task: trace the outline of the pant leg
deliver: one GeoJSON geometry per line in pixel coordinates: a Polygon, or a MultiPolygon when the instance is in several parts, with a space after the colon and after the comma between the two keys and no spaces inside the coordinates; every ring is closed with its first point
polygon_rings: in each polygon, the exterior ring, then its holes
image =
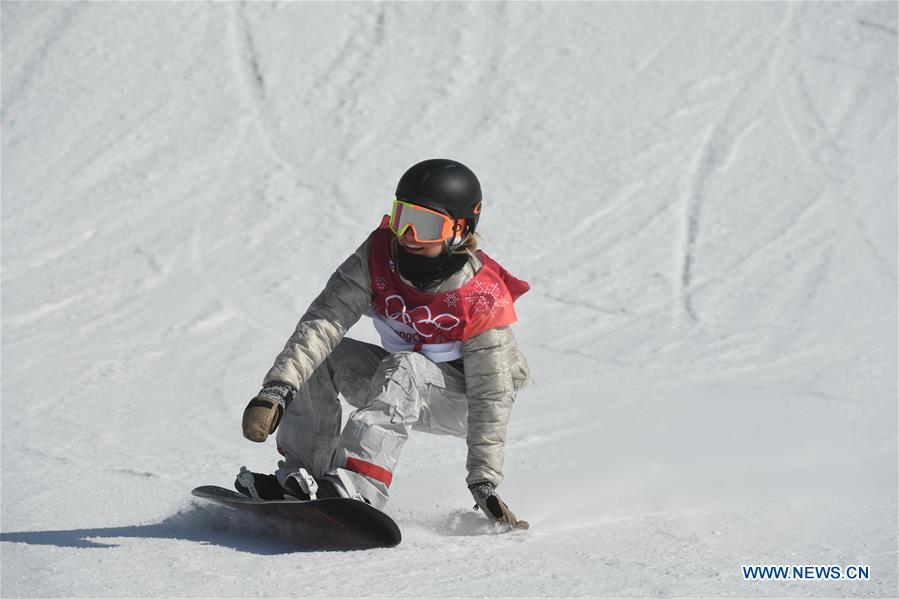
{"type": "Polygon", "coordinates": [[[343,395],[351,404],[362,405],[367,397],[370,383],[387,351],[377,346],[345,337],[297,393],[282,418],[276,437],[279,452],[285,457],[285,465],[277,474],[285,476],[301,467],[305,468],[314,476],[319,477],[332,467],[340,433],[341,417],[341,407],[338,395],[343,395]]]}
{"type": "Polygon", "coordinates": [[[419,420],[414,426],[414,430],[435,434],[456,436],[463,439],[467,437],[468,423],[468,401],[464,373],[454,367],[447,364],[438,364],[440,376],[430,377],[428,391],[422,405],[419,420]]]}
{"type": "Polygon", "coordinates": [[[383,507],[388,498],[388,490],[402,447],[413,427],[440,433],[464,436],[467,425],[467,399],[464,393],[464,376],[452,366],[434,363],[420,353],[400,352],[386,356],[373,376],[366,404],[351,415],[340,438],[336,462],[352,479],[357,490],[376,507],[383,507]],[[450,396],[453,404],[446,410],[441,400],[450,396]],[[440,408],[435,411],[435,402],[440,402],[440,408]]]}

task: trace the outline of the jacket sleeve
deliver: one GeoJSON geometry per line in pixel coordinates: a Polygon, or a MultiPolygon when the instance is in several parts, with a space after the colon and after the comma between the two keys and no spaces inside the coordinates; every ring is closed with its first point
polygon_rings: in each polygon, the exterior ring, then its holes
{"type": "Polygon", "coordinates": [[[464,342],[463,353],[465,375],[468,400],[467,465],[468,475],[466,481],[469,485],[478,482],[486,481],[498,486],[503,477],[502,470],[507,425],[516,391],[524,386],[528,378],[528,369],[523,357],[518,351],[514,337],[508,326],[488,330],[464,342]]]}
{"type": "Polygon", "coordinates": [[[369,241],[367,240],[339,266],[329,279],[324,289],[312,303],[301,318],[296,328],[265,377],[264,384],[283,381],[298,390],[333,350],[351,327],[355,324],[370,305],[372,296],[369,263],[369,241]]]}

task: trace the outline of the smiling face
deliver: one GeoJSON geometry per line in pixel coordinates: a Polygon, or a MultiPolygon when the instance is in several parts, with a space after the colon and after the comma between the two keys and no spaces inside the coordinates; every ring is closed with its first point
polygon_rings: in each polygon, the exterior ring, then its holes
{"type": "Polygon", "coordinates": [[[400,245],[408,252],[412,254],[428,257],[438,257],[444,250],[443,242],[423,243],[416,242],[411,229],[407,229],[405,233],[398,239],[400,245]]]}

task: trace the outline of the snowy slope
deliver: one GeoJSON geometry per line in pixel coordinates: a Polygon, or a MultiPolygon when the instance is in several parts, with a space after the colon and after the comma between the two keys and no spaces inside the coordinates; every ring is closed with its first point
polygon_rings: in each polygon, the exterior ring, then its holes
{"type": "MultiPolygon", "coordinates": [[[[1,596],[897,596],[897,7],[895,3],[32,3],[3,1],[2,6],[2,579],[1,596]],[[334,268],[378,222],[405,167],[434,155],[457,158],[477,171],[485,190],[482,247],[534,288],[519,301],[515,330],[538,383],[518,397],[509,433],[504,498],[533,525],[528,533],[493,536],[464,489],[464,442],[419,434],[407,444],[387,510],[404,530],[404,543],[391,550],[298,553],[278,531],[191,503],[188,490],[201,483],[229,484],[239,465],[271,470],[275,447],[245,442],[238,429],[241,412],[297,320],[334,268]],[[741,564],[870,564],[869,581],[744,582],[741,564]]],[[[374,341],[369,323],[360,323],[350,335],[374,341]]]]}

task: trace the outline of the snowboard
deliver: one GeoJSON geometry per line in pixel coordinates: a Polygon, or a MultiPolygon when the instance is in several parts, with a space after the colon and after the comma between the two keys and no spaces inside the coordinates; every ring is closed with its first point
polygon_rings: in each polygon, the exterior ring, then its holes
{"type": "Polygon", "coordinates": [[[395,522],[386,514],[362,501],[343,498],[326,498],[310,500],[269,500],[253,499],[232,490],[216,486],[201,486],[192,490],[193,496],[232,508],[257,514],[269,518],[280,519],[290,526],[289,530],[298,535],[297,541],[307,542],[311,545],[324,545],[351,548],[394,547],[401,542],[401,533],[395,522]]]}

